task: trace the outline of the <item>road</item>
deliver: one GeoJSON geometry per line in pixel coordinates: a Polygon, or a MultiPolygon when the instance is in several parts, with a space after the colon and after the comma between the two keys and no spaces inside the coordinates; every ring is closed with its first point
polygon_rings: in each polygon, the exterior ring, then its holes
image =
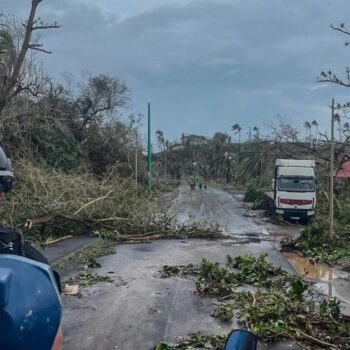
{"type": "MultiPolygon", "coordinates": [[[[267,253],[272,262],[288,271],[293,272],[291,265],[279,251],[277,242],[280,237],[296,235],[299,229],[295,226],[277,226],[251,216],[242,203],[240,195],[231,194],[219,189],[209,189],[205,191],[191,191],[186,187],[181,187],[168,213],[179,222],[208,221],[216,222],[233,238],[221,241],[193,240],[170,240],[156,241],[151,244],[140,244],[120,245],[116,247],[116,254],[100,258],[102,266],[95,272],[112,276],[115,283],[102,283],[83,289],[81,298],[71,297],[63,297],[64,307],[63,326],[65,337],[64,350],[82,349],[87,350],[129,350],[133,349],[150,350],[157,343],[164,340],[174,341],[176,336],[183,336],[191,333],[200,332],[214,334],[229,332],[236,324],[222,323],[211,317],[212,304],[209,299],[201,298],[193,293],[195,286],[193,280],[180,278],[161,279],[159,273],[164,265],[175,265],[193,263],[199,263],[203,257],[222,263],[227,255],[236,256],[250,252],[254,254],[267,253]]],[[[280,344],[268,349],[298,349],[294,345],[280,344]]],[[[262,344],[259,349],[267,349],[262,344]]]]}

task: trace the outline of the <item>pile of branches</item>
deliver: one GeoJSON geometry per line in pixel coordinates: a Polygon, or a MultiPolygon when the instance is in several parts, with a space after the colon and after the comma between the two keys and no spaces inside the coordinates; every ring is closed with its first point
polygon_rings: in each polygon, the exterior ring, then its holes
{"type": "MultiPolygon", "coordinates": [[[[198,277],[196,285],[197,293],[201,295],[213,298],[215,306],[213,316],[229,322],[236,316],[243,327],[252,331],[262,340],[266,342],[274,342],[290,339],[303,348],[312,347],[331,349],[349,349],[350,319],[345,316],[341,315],[340,304],[335,298],[328,298],[316,292],[311,286],[298,276],[290,274],[273,265],[266,259],[267,255],[263,254],[256,258],[250,254],[237,258],[227,257],[227,263],[225,267],[204,259],[198,267],[193,269],[198,277]],[[248,292],[244,287],[250,286],[248,292]]],[[[173,275],[176,270],[167,266],[167,271],[171,270],[173,275]]]]}
{"type": "Polygon", "coordinates": [[[98,178],[85,169],[72,173],[66,173],[50,168],[34,165],[31,161],[20,160],[15,163],[16,181],[14,191],[4,200],[0,210],[0,219],[5,225],[24,230],[25,237],[44,240],[51,236],[86,233],[123,241],[141,241],[163,238],[182,238],[197,237],[222,238],[218,226],[173,226],[171,220],[158,208],[155,198],[147,195],[141,185],[136,188],[133,178],[120,178],[117,164],[109,169],[103,177],[98,178]]]}
{"type": "Polygon", "coordinates": [[[224,349],[227,337],[222,335],[213,336],[207,335],[192,335],[192,336],[181,338],[179,339],[178,343],[174,344],[166,343],[161,343],[156,346],[153,350],[176,350],[174,349],[180,350],[201,349],[205,349],[220,350],[224,349]]]}

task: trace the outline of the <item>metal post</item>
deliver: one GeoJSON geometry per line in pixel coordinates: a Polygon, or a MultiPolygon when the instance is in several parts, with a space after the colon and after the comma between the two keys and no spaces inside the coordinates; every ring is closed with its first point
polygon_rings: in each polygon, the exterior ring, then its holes
{"type": "Polygon", "coordinates": [[[152,171],[151,152],[151,105],[152,104],[148,103],[148,150],[147,165],[148,185],[148,191],[151,192],[152,188],[152,171]]]}
{"type": "Polygon", "coordinates": [[[138,183],[138,134],[136,129],[135,132],[135,181],[136,189],[137,191],[138,183]]]}
{"type": "Polygon", "coordinates": [[[329,200],[329,236],[330,240],[333,240],[334,232],[334,111],[335,113],[334,99],[332,99],[332,103],[331,130],[331,146],[330,167],[330,184],[329,189],[330,193],[329,200]]]}

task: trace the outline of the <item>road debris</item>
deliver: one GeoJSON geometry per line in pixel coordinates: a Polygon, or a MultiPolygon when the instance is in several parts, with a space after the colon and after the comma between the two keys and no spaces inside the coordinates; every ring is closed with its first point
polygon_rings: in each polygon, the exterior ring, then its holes
{"type": "Polygon", "coordinates": [[[47,246],[61,242],[61,241],[73,238],[73,236],[72,235],[68,235],[63,237],[62,237],[52,240],[46,242],[46,244],[47,246]]]}
{"type": "Polygon", "coordinates": [[[73,293],[76,291],[76,287],[77,285],[78,289],[91,286],[97,283],[104,282],[111,283],[115,282],[114,281],[111,277],[91,272],[85,271],[81,271],[77,276],[68,280],[65,285],[64,289],[65,291],[67,286],[68,295],[75,295],[79,294],[79,292],[75,294],[73,293]],[[68,294],[72,292],[73,294],[68,294]]]}
{"type": "Polygon", "coordinates": [[[160,278],[167,278],[175,276],[179,276],[183,277],[188,276],[194,276],[198,274],[199,273],[198,266],[191,264],[187,264],[189,265],[171,266],[166,266],[168,265],[163,266],[163,268],[160,273],[161,274],[160,278]]]}
{"type": "Polygon", "coordinates": [[[65,284],[64,290],[63,291],[65,295],[74,296],[79,294],[79,285],[75,284],[76,285],[65,284]]]}
{"type": "Polygon", "coordinates": [[[179,350],[200,349],[223,350],[225,345],[227,336],[223,335],[210,336],[206,335],[194,335],[187,337],[179,338],[179,340],[176,344],[166,343],[161,343],[156,346],[153,350],[175,350],[175,349],[179,350]]]}
{"type": "MultiPolygon", "coordinates": [[[[266,342],[274,342],[289,339],[304,346],[319,347],[330,349],[349,349],[350,319],[340,313],[339,301],[335,298],[328,298],[319,293],[308,283],[299,276],[290,274],[275,266],[267,260],[267,254],[262,254],[257,257],[249,254],[233,258],[228,255],[225,266],[221,266],[217,263],[204,259],[195,271],[199,271],[196,286],[197,294],[214,298],[215,309],[212,315],[226,321],[230,321],[236,315],[241,326],[254,332],[262,340],[266,342]]],[[[173,266],[171,272],[176,275],[181,273],[181,267],[177,270],[173,266]]],[[[191,349],[191,347],[171,347],[163,349],[191,349]]],[[[203,345],[192,348],[207,349],[203,345]]],[[[224,347],[217,347],[218,350],[224,347]]]]}
{"type": "Polygon", "coordinates": [[[97,283],[102,282],[107,282],[112,283],[113,281],[113,279],[112,278],[108,276],[100,275],[99,274],[85,271],[81,271],[78,276],[77,281],[79,285],[85,287],[90,286],[97,283]]]}
{"type": "Polygon", "coordinates": [[[114,249],[114,245],[113,242],[107,240],[101,239],[100,239],[90,245],[84,249],[79,253],[78,254],[78,258],[82,264],[86,266],[87,267],[95,267],[93,268],[101,267],[101,264],[96,260],[100,257],[108,255],[113,254],[115,253],[114,249]]]}
{"type": "Polygon", "coordinates": [[[148,313],[152,315],[160,313],[159,312],[159,310],[153,307],[148,307],[148,313]]]}

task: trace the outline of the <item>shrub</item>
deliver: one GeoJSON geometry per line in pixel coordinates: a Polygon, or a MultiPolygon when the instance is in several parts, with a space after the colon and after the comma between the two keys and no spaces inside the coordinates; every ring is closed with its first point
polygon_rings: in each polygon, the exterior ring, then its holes
{"type": "Polygon", "coordinates": [[[51,167],[65,171],[65,172],[77,169],[81,165],[83,164],[83,153],[79,144],[75,141],[73,137],[59,129],[46,129],[36,128],[27,132],[27,137],[32,145],[34,146],[39,154],[46,162],[51,167]]]}
{"type": "Polygon", "coordinates": [[[248,186],[245,194],[244,201],[247,202],[256,202],[263,201],[265,197],[263,190],[259,189],[256,183],[254,183],[249,185],[248,186]]]}

